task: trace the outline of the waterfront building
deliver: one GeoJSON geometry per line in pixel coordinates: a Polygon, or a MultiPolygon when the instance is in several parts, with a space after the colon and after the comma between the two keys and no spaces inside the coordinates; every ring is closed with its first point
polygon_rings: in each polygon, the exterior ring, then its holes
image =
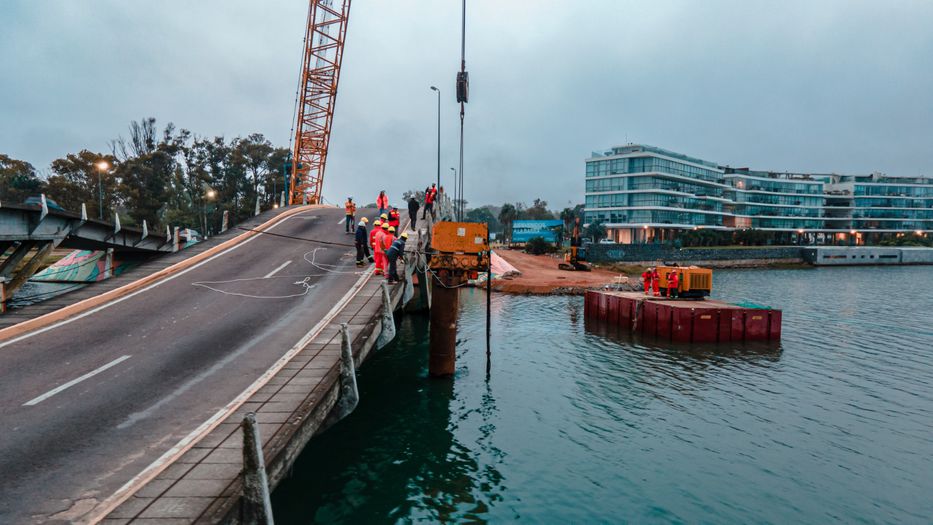
{"type": "Polygon", "coordinates": [[[877,173],[866,175],[821,174],[762,171],[731,167],[647,145],[630,144],[594,154],[586,161],[585,184],[585,223],[599,221],[606,225],[609,239],[621,243],[662,242],[674,239],[685,230],[709,229],[730,231],[752,229],[772,232],[776,242],[789,242],[862,244],[893,236],[926,235],[933,231],[933,181],[920,177],[892,177],[877,173]]]}

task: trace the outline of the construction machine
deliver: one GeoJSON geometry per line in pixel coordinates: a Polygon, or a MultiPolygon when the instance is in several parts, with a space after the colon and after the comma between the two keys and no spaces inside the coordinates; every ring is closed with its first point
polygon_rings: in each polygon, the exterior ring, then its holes
{"type": "Polygon", "coordinates": [[[677,296],[683,298],[704,298],[710,295],[712,287],[712,269],[693,266],[684,267],[674,266],[658,266],[657,271],[659,275],[659,288],[663,296],[667,294],[667,289],[669,286],[668,274],[674,271],[678,272],[678,279],[677,296]]]}
{"type": "Polygon", "coordinates": [[[565,262],[559,264],[558,269],[570,271],[590,271],[591,267],[584,262],[586,258],[585,253],[585,248],[582,247],[582,240],[580,234],[580,219],[576,217],[570,241],[570,251],[565,254],[565,262]]]}

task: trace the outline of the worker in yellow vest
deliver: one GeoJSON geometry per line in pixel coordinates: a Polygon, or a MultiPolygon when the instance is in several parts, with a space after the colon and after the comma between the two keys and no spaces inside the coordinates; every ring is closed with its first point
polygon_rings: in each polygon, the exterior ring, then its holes
{"type": "Polygon", "coordinates": [[[353,201],[352,196],[347,199],[345,203],[345,234],[355,233],[353,229],[355,225],[355,217],[356,205],[353,201]]]}

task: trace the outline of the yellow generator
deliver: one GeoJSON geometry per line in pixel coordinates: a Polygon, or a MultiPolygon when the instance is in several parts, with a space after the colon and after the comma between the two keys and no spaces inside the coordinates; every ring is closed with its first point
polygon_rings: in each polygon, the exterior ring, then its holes
{"type": "Polygon", "coordinates": [[[664,295],[667,295],[668,281],[668,274],[675,270],[678,274],[678,283],[677,292],[678,297],[697,298],[706,297],[710,295],[712,288],[712,269],[696,267],[696,266],[683,267],[671,266],[658,266],[657,271],[660,277],[659,285],[664,295]]]}

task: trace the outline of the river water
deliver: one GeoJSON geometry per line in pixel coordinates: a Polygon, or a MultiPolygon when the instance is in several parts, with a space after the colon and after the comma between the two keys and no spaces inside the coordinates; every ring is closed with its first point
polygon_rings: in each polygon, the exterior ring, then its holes
{"type": "Polygon", "coordinates": [[[493,366],[488,382],[485,375],[485,296],[481,290],[463,290],[457,374],[454,380],[427,379],[427,323],[424,317],[408,316],[401,320],[397,341],[378,353],[359,371],[360,405],[351,416],[312,441],[273,498],[276,523],[382,523],[420,521],[456,521],[552,523],[828,523],[932,523],[933,513],[933,267],[716,271],[714,296],[731,301],[751,301],[785,310],[781,344],[731,344],[693,348],[615,335],[584,323],[582,297],[493,296],[493,366]]]}

